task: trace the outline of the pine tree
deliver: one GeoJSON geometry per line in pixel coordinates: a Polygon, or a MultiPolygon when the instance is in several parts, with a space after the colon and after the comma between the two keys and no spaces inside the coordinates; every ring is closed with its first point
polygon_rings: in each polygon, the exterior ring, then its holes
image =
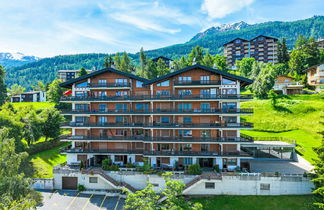
{"type": "Polygon", "coordinates": [[[140,50],[139,56],[140,64],[140,75],[143,77],[145,77],[146,73],[145,72],[146,69],[147,59],[143,49],[143,46],[140,50]]]}
{"type": "Polygon", "coordinates": [[[133,70],[133,66],[131,62],[131,60],[127,54],[128,53],[124,52],[121,59],[120,63],[120,67],[119,70],[124,72],[131,73],[133,70]]]}
{"type": "Polygon", "coordinates": [[[213,56],[208,52],[210,51],[207,51],[203,59],[202,64],[208,67],[212,68],[214,64],[214,61],[213,56]]]}
{"type": "Polygon", "coordinates": [[[114,57],[114,61],[116,69],[119,70],[120,70],[121,66],[121,58],[119,53],[116,53],[114,57]]]}
{"type": "Polygon", "coordinates": [[[5,77],[5,73],[6,73],[4,68],[3,68],[1,64],[0,67],[0,107],[4,104],[7,99],[7,89],[4,81],[5,77]]]}
{"type": "Polygon", "coordinates": [[[157,76],[159,76],[157,77],[162,76],[170,72],[170,70],[164,61],[160,58],[161,59],[158,59],[156,66],[157,76]]]}
{"type": "Polygon", "coordinates": [[[108,55],[108,56],[104,58],[104,65],[103,63],[104,68],[111,68],[113,64],[113,59],[112,55],[108,55]]]}
{"type": "Polygon", "coordinates": [[[277,48],[278,56],[278,62],[281,63],[287,63],[289,60],[289,55],[286,43],[286,39],[284,38],[280,40],[279,39],[278,46],[278,50],[277,48]]]}
{"type": "Polygon", "coordinates": [[[86,69],[83,67],[82,67],[78,73],[79,78],[80,77],[86,75],[87,73],[86,69]]]}
{"type": "Polygon", "coordinates": [[[196,64],[201,64],[203,63],[203,59],[204,55],[203,57],[204,49],[202,47],[198,46],[194,47],[188,56],[188,60],[189,66],[196,64]]]}
{"type": "Polygon", "coordinates": [[[146,67],[144,78],[151,79],[158,77],[157,67],[155,62],[153,62],[150,58],[147,62],[146,67]]]}

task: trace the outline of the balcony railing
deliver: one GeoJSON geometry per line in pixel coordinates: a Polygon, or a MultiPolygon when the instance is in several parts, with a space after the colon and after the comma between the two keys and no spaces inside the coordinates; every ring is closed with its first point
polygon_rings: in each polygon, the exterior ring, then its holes
{"type": "Polygon", "coordinates": [[[123,83],[89,83],[88,86],[90,88],[108,88],[121,87],[125,88],[123,87],[131,87],[131,83],[127,82],[123,83]]]}
{"type": "Polygon", "coordinates": [[[217,100],[222,99],[252,99],[254,95],[246,94],[224,94],[220,95],[212,94],[203,94],[201,95],[154,95],[132,96],[79,96],[63,97],[62,96],[61,101],[111,101],[130,101],[151,100],[206,100],[213,99],[217,100]]]}
{"type": "Polygon", "coordinates": [[[179,81],[180,80],[174,82],[175,87],[176,86],[184,86],[189,85],[187,86],[195,85],[193,86],[198,85],[196,86],[205,85],[222,85],[221,80],[187,80],[179,81]]]}
{"type": "Polygon", "coordinates": [[[121,109],[123,110],[113,109],[81,109],[63,110],[62,113],[65,114],[79,114],[77,113],[84,114],[136,114],[180,114],[184,113],[193,114],[198,114],[205,113],[218,114],[243,113],[247,113],[245,114],[253,113],[253,109],[224,109],[213,108],[209,109],[162,109],[144,110],[146,109],[141,110],[121,109]]]}
{"type": "Polygon", "coordinates": [[[59,138],[62,140],[79,141],[90,141],[88,140],[105,141],[113,140],[120,141],[136,141],[155,142],[252,142],[253,140],[241,137],[187,137],[177,136],[163,137],[135,136],[103,136],[81,135],[63,135],[59,138]]]}
{"type": "Polygon", "coordinates": [[[93,149],[73,148],[66,148],[61,150],[61,152],[66,153],[108,153],[115,154],[113,153],[122,154],[142,154],[146,156],[233,156],[237,157],[238,156],[242,156],[246,157],[250,156],[248,153],[240,151],[232,152],[226,152],[198,151],[147,151],[143,149],[93,149]]]}
{"type": "Polygon", "coordinates": [[[99,123],[77,122],[67,122],[60,125],[63,127],[123,127],[128,128],[128,127],[149,128],[176,128],[174,129],[181,128],[252,128],[254,124],[245,122],[243,123],[155,123],[103,123],[99,123]]]}

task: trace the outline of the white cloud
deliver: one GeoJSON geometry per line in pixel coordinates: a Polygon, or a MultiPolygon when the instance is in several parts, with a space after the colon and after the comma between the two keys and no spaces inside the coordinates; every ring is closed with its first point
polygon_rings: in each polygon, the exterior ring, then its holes
{"type": "Polygon", "coordinates": [[[253,3],[254,0],[204,0],[204,1],[201,7],[202,11],[206,12],[211,19],[218,18],[222,18],[226,16],[227,15],[240,10],[243,8],[248,6],[253,3]]]}

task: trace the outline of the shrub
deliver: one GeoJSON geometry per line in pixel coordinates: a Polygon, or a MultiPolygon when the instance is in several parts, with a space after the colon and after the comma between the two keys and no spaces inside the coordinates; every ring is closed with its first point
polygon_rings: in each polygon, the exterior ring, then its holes
{"type": "Polygon", "coordinates": [[[186,172],[187,174],[194,175],[199,175],[203,172],[202,171],[199,164],[193,164],[189,166],[186,172]]]}
{"type": "Polygon", "coordinates": [[[112,161],[109,159],[104,159],[102,162],[102,169],[105,170],[109,170],[109,168],[111,165],[112,161]]]}
{"type": "Polygon", "coordinates": [[[217,164],[213,166],[214,170],[218,173],[220,172],[220,169],[218,164],[217,164]]]}
{"type": "Polygon", "coordinates": [[[126,168],[134,168],[134,165],[131,163],[127,163],[126,166],[126,168]]]}
{"type": "Polygon", "coordinates": [[[86,189],[84,185],[80,185],[80,183],[77,188],[79,192],[80,191],[85,191],[86,189]]]}

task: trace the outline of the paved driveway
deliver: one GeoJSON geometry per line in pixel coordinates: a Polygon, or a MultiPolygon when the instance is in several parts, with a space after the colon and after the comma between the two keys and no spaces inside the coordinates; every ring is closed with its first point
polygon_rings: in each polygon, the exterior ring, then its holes
{"type": "Polygon", "coordinates": [[[62,190],[60,191],[41,191],[44,198],[43,200],[43,204],[38,206],[37,209],[48,210],[105,210],[122,210],[124,203],[124,199],[117,197],[110,197],[99,195],[84,194],[74,191],[62,190]]]}

